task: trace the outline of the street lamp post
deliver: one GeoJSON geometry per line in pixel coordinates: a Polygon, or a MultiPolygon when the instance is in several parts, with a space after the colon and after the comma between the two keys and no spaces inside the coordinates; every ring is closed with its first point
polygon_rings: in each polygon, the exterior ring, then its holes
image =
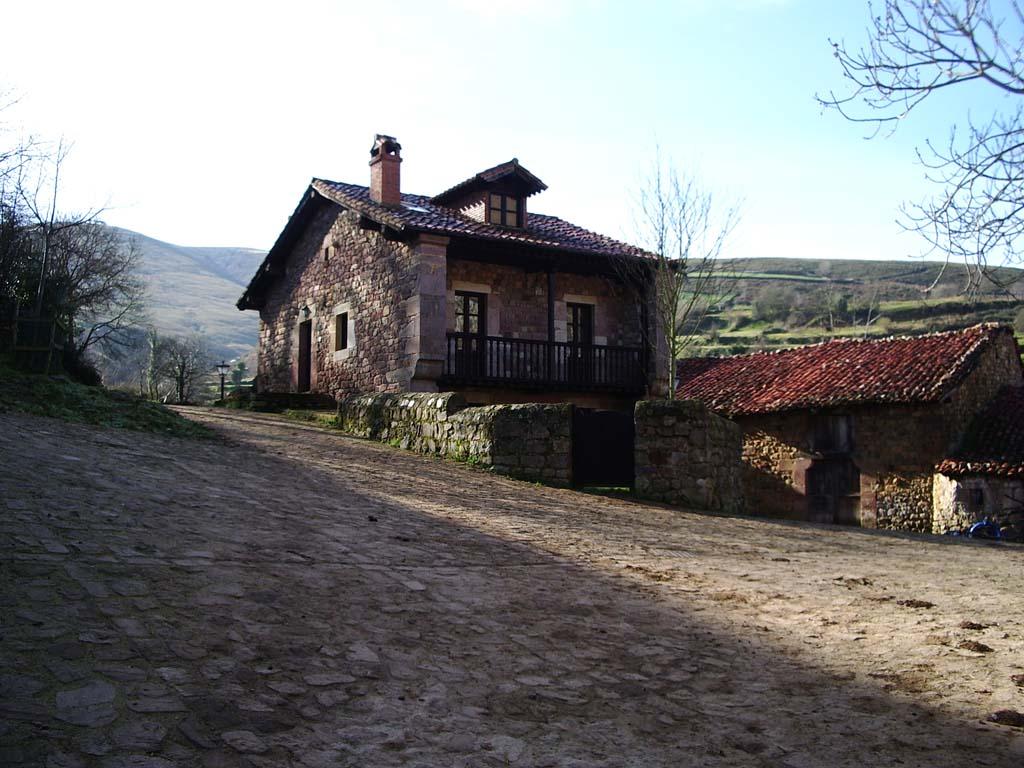
{"type": "Polygon", "coordinates": [[[220,401],[223,403],[225,399],[225,379],[230,369],[230,365],[223,360],[215,367],[220,377],[220,401]]]}

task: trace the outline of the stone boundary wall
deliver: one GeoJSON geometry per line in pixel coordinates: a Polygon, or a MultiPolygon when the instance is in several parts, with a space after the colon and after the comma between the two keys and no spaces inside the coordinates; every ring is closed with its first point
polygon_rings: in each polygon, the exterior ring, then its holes
{"type": "Polygon", "coordinates": [[[744,506],[742,471],[742,431],[738,424],[710,412],[700,401],[650,400],[637,402],[635,410],[636,441],[635,445],[636,493],[641,497],[687,507],[731,513],[743,512],[744,506]]]}
{"type": "Polygon", "coordinates": [[[388,443],[404,449],[462,460],[509,476],[567,486],[571,481],[571,436],[572,406],[565,404],[530,404],[469,407],[459,393],[406,393],[365,395],[339,400],[337,412],[339,428],[349,434],[388,443]]]}
{"type": "Polygon", "coordinates": [[[874,491],[876,502],[876,519],[878,528],[925,533],[933,532],[932,514],[933,510],[933,474],[929,471],[912,472],[908,471],[900,471],[880,475],[875,484],[874,491]]]}

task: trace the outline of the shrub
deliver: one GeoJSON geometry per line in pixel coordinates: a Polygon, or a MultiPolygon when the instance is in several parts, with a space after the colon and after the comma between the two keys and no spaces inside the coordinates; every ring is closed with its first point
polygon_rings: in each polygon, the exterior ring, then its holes
{"type": "Polygon", "coordinates": [[[62,361],[62,365],[65,372],[72,381],[88,386],[100,386],[102,382],[102,375],[94,364],[83,355],[73,348],[69,347],[65,349],[62,361]]]}

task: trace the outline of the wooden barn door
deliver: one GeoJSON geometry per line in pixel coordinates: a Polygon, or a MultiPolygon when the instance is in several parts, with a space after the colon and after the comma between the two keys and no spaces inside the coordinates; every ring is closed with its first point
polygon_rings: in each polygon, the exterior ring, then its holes
{"type": "Polygon", "coordinates": [[[860,499],[859,495],[860,475],[858,468],[847,456],[814,461],[808,469],[806,476],[806,490],[808,505],[808,519],[813,522],[817,522],[856,525],[860,525],[860,499]]]}

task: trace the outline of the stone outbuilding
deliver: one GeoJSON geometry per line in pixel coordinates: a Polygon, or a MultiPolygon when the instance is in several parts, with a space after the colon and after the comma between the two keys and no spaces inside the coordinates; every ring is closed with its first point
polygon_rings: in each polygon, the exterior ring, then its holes
{"type": "Polygon", "coordinates": [[[1024,525],[1024,386],[1003,388],[986,408],[974,419],[953,455],[939,464],[933,486],[934,509],[933,528],[936,532],[964,529],[983,517],[989,517],[1000,523],[1013,523],[1019,526],[1024,525]]]}
{"type": "Polygon", "coordinates": [[[747,512],[769,516],[929,532],[948,528],[948,493],[939,487],[937,467],[946,466],[945,478],[964,477],[942,462],[956,455],[971,433],[967,430],[1005,387],[1020,387],[1024,382],[1019,348],[1009,326],[983,324],[961,330],[912,337],[860,340],[838,340],[787,350],[725,358],[698,358],[679,361],[678,396],[703,401],[710,409],[735,421],[743,431],[743,479],[747,512]]]}
{"type": "Polygon", "coordinates": [[[667,382],[655,326],[648,317],[650,280],[640,268],[649,258],[641,249],[533,210],[533,198],[548,187],[515,159],[480,172],[435,195],[408,194],[400,188],[401,146],[393,137],[378,135],[370,152],[369,186],[313,178],[288,222],[238,302],[239,309],[260,311],[259,359],[256,385],[262,391],[323,393],[336,397],[370,393],[459,392],[469,404],[559,402],[630,412],[638,399],[658,394],[656,382],[667,382]]]}

